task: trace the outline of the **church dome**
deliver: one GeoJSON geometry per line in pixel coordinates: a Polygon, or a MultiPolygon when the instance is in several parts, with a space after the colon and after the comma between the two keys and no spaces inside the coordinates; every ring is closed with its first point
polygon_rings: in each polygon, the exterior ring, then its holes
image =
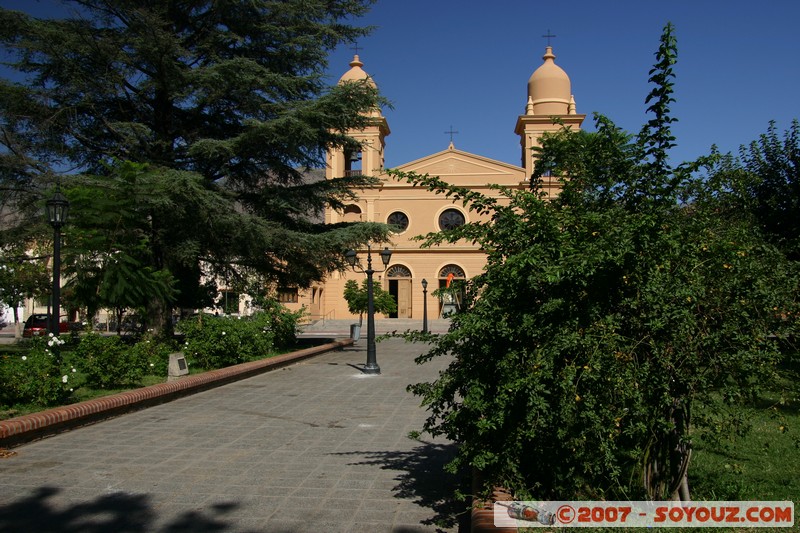
{"type": "Polygon", "coordinates": [[[571,97],[571,82],[565,71],[555,64],[554,60],[556,56],[552,53],[552,46],[547,46],[543,57],[544,63],[530,77],[528,83],[528,94],[529,102],[532,102],[533,114],[538,115],[564,115],[569,113],[571,97]]]}
{"type": "Polygon", "coordinates": [[[362,69],[363,64],[360,60],[358,55],[356,54],[353,59],[349,64],[351,68],[347,72],[343,74],[339,81],[339,84],[350,82],[354,82],[366,80],[372,87],[377,87],[370,75],[362,69]]]}

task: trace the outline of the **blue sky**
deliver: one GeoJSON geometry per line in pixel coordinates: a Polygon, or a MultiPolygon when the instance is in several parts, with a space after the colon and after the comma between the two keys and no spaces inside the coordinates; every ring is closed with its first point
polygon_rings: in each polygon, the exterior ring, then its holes
{"type": "MultiPolygon", "coordinates": [[[[387,139],[386,166],[396,166],[447,148],[450,137],[446,133],[452,124],[456,148],[517,165],[520,161],[519,138],[513,133],[517,116],[524,112],[528,78],[542,62],[548,29],[557,36],[552,39],[556,61],[570,76],[578,113],[588,114],[584,129],[593,129],[592,112],[601,112],[629,132],[637,133],[646,120],[644,100],[649,90],[647,79],[664,25],[670,20],[675,26],[679,50],[673,114],[680,120],[673,126],[678,145],[671,154],[675,163],[708,153],[711,144],[732,152],[767,130],[769,120],[775,120],[781,132],[800,114],[800,3],[795,0],[727,1],[559,0],[380,0],[363,21],[378,28],[358,44],[364,67],[395,107],[384,112],[392,132],[387,139]]],[[[332,55],[330,73],[334,82],[346,69],[354,51],[344,47],[332,55]]]]}
{"type": "MultiPolygon", "coordinates": [[[[363,65],[395,108],[383,111],[393,132],[387,139],[386,166],[396,166],[447,148],[451,136],[444,133],[453,127],[455,147],[512,164],[520,164],[519,138],[513,132],[517,117],[524,111],[527,79],[541,63],[548,30],[557,36],[552,41],[557,62],[571,78],[578,113],[588,114],[584,129],[593,129],[591,113],[600,111],[629,132],[637,132],[646,119],[644,100],[649,90],[647,80],[663,26],[670,20],[675,26],[679,52],[673,113],[679,120],[674,127],[678,145],[671,154],[676,163],[705,154],[714,143],[723,151],[735,151],[767,130],[769,120],[775,120],[781,132],[800,114],[800,30],[800,3],[795,0],[693,0],[570,0],[380,0],[360,23],[377,26],[372,35],[358,42],[363,65]]],[[[0,6],[46,15],[52,11],[53,0],[0,0],[0,6]]],[[[354,51],[343,46],[330,57],[329,77],[332,84],[347,70],[354,51]]]]}

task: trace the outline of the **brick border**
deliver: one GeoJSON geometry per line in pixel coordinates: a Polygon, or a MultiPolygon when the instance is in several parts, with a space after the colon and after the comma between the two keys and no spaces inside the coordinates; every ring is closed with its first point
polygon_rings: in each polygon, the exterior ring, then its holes
{"type": "Polygon", "coordinates": [[[221,369],[184,377],[176,381],[158,384],[60,407],[40,412],[0,421],[0,447],[16,446],[81,426],[97,422],[128,412],[171,401],[181,397],[280,368],[313,356],[354,344],[353,339],[345,339],[257,361],[249,362],[221,369]]]}
{"type": "Polygon", "coordinates": [[[510,501],[514,498],[504,489],[499,488],[492,492],[491,499],[483,501],[474,498],[471,513],[471,533],[517,533],[519,528],[513,527],[497,527],[494,523],[494,513],[493,504],[497,501],[510,501]]]}
{"type": "MultiPolygon", "coordinates": [[[[495,487],[488,500],[482,500],[476,497],[473,497],[471,512],[470,529],[471,533],[517,533],[518,529],[515,527],[498,527],[494,525],[494,502],[501,501],[511,501],[514,499],[511,493],[507,490],[501,487],[495,487]]],[[[473,468],[471,477],[472,485],[472,495],[478,494],[481,490],[483,476],[480,470],[473,468]]]]}

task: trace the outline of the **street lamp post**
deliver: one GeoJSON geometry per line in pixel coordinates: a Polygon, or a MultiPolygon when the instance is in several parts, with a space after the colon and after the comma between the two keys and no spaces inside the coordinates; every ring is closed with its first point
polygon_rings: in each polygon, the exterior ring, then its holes
{"type": "Polygon", "coordinates": [[[52,312],[50,317],[49,326],[50,334],[59,335],[60,304],[60,251],[61,239],[60,230],[66,222],[69,209],[69,202],[58,188],[52,198],[46,202],[47,219],[49,223],[54,229],[53,270],[52,293],[52,312]]]}
{"type": "Polygon", "coordinates": [[[421,283],[423,288],[423,322],[422,333],[424,334],[428,333],[428,327],[427,304],[427,289],[428,283],[426,279],[422,279],[421,283]]]}
{"type": "MultiPolygon", "coordinates": [[[[368,316],[367,339],[367,360],[366,365],[363,370],[365,374],[380,374],[380,368],[376,360],[375,332],[374,315],[373,275],[376,271],[372,268],[371,246],[367,244],[367,268],[363,269],[357,265],[357,253],[353,250],[349,250],[345,253],[345,257],[348,263],[355,272],[360,272],[366,274],[367,278],[367,312],[368,316]]],[[[385,269],[377,272],[384,272],[388,266],[391,259],[392,252],[387,247],[379,253],[385,269]]]]}

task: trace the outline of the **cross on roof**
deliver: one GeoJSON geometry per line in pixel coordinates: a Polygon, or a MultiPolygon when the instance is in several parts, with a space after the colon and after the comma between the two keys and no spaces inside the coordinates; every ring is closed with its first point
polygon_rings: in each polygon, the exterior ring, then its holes
{"type": "Polygon", "coordinates": [[[359,48],[358,43],[354,43],[354,46],[350,48],[352,49],[350,50],[354,50],[356,55],[358,55],[359,51],[364,49],[360,47],[359,48]]]}
{"type": "Polygon", "coordinates": [[[542,37],[547,38],[547,46],[551,46],[551,38],[555,38],[557,36],[552,34],[551,34],[550,30],[548,27],[547,34],[543,35],[542,36],[542,37]]]}
{"type": "Polygon", "coordinates": [[[450,141],[452,144],[453,140],[453,135],[459,133],[458,131],[454,131],[452,128],[452,124],[450,127],[450,131],[446,131],[443,133],[451,135],[450,136],[450,141]]]}

